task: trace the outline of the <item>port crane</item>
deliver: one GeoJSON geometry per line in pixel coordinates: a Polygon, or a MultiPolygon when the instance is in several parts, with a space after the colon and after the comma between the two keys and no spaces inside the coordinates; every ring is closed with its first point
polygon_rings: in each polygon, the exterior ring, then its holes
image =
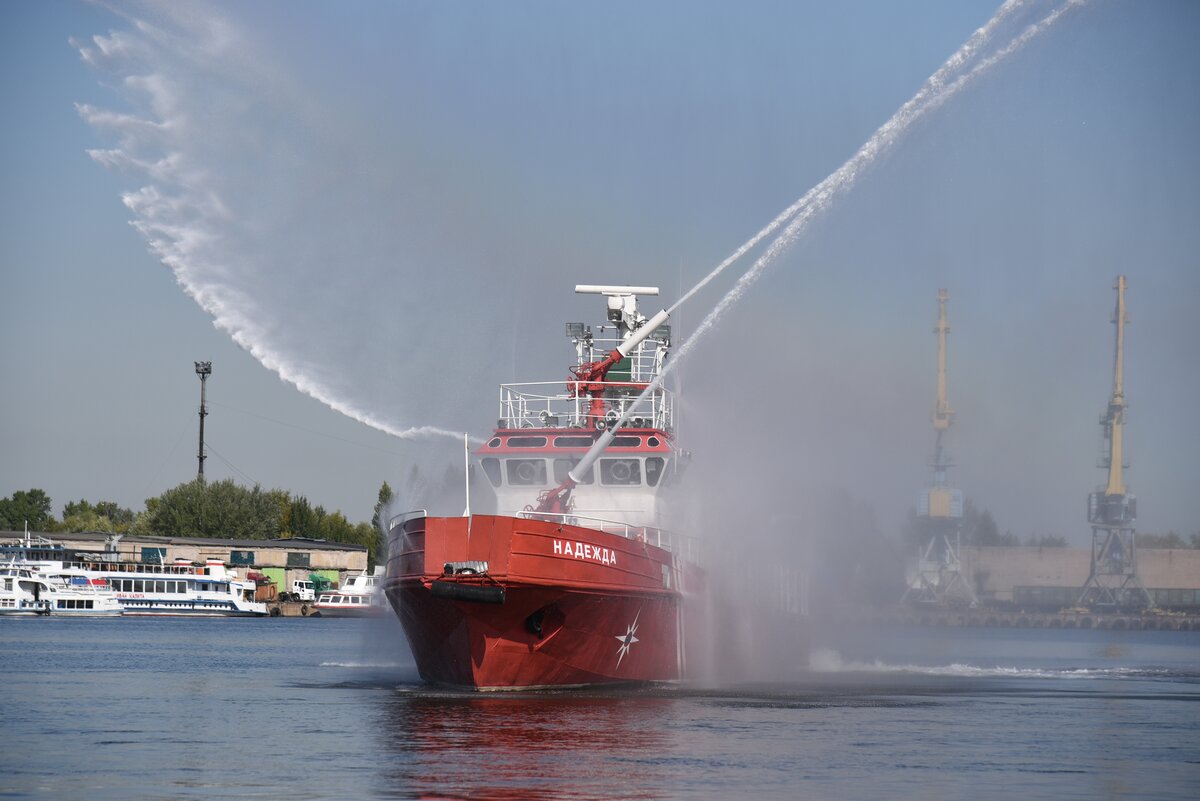
{"type": "Polygon", "coordinates": [[[932,484],[918,496],[918,517],[924,530],[932,532],[932,537],[918,554],[915,570],[911,571],[902,602],[938,605],[976,605],[975,594],[962,574],[959,553],[961,545],[961,521],[963,513],[963,496],[961,491],[950,484],[948,473],[953,464],[946,452],[944,442],[955,416],[947,397],[947,336],[950,330],[946,309],[950,293],[944,288],[937,291],[938,319],[934,329],[938,345],[936,395],[932,419],[935,438],[932,484]]]}
{"type": "Polygon", "coordinates": [[[1090,575],[1080,594],[1078,602],[1079,606],[1105,608],[1144,608],[1153,606],[1153,601],[1138,577],[1136,565],[1136,498],[1125,483],[1124,471],[1127,467],[1124,438],[1127,406],[1124,394],[1124,328],[1128,321],[1125,302],[1126,276],[1117,276],[1114,286],[1117,296],[1112,322],[1115,326],[1113,389],[1110,401],[1100,420],[1106,446],[1097,466],[1107,469],[1107,484],[1088,495],[1088,519],[1093,531],[1090,575]]]}

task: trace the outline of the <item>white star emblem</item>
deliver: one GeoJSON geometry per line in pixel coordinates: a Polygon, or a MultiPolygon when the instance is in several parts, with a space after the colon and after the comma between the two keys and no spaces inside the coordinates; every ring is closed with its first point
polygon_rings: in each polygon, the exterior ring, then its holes
{"type": "Polygon", "coordinates": [[[627,628],[627,632],[623,635],[615,635],[615,639],[618,639],[621,643],[618,649],[618,660],[617,665],[618,669],[623,658],[630,651],[631,645],[640,641],[636,636],[640,614],[640,609],[633,623],[627,628]]]}

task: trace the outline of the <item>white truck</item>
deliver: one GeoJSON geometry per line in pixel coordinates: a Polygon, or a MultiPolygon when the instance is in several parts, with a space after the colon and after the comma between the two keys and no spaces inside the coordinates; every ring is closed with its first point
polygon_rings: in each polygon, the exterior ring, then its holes
{"type": "Polygon", "coordinates": [[[311,602],[315,600],[315,596],[314,583],[310,580],[293,580],[291,585],[290,598],[295,601],[311,602]]]}

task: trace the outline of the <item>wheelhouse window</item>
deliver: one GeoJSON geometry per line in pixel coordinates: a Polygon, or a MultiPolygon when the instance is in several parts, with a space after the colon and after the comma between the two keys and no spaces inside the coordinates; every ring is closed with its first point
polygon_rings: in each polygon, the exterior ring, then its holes
{"type": "Polygon", "coordinates": [[[496,458],[489,457],[481,460],[482,467],[490,483],[495,487],[499,487],[502,482],[502,477],[500,463],[496,458]]]}
{"type": "Polygon", "coordinates": [[[600,476],[602,485],[616,486],[637,485],[641,484],[641,461],[635,458],[619,459],[600,459],[600,476]]]}
{"type": "Polygon", "coordinates": [[[554,446],[561,448],[590,447],[593,443],[595,439],[591,436],[559,436],[554,439],[554,446]]]}
{"type": "Polygon", "coordinates": [[[546,484],[546,464],[544,459],[507,459],[506,468],[508,484],[514,486],[537,486],[546,484]]]}
{"type": "Polygon", "coordinates": [[[665,464],[665,460],[661,457],[648,457],[645,462],[646,482],[651,487],[657,486],[662,476],[665,464]]]}
{"type": "Polygon", "coordinates": [[[536,448],[545,447],[547,443],[547,438],[543,436],[513,436],[508,439],[507,443],[509,447],[518,448],[536,448]]]}
{"type": "MultiPolygon", "coordinates": [[[[553,461],[554,478],[555,484],[560,484],[566,480],[568,472],[574,468],[579,463],[580,459],[560,458],[553,461]]],[[[594,481],[594,468],[589,467],[585,475],[581,477],[577,483],[582,484],[592,484],[594,481]]]]}

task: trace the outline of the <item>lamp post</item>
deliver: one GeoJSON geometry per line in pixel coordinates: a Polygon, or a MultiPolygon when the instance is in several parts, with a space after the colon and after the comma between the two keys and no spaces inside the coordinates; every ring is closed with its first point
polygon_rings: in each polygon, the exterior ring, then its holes
{"type": "Polygon", "coordinates": [[[195,363],[195,373],[199,376],[201,384],[201,398],[199,412],[199,439],[198,462],[198,479],[202,481],[204,477],[204,462],[206,458],[204,446],[204,420],[207,415],[205,399],[206,381],[212,370],[211,361],[199,362],[195,363]]]}

